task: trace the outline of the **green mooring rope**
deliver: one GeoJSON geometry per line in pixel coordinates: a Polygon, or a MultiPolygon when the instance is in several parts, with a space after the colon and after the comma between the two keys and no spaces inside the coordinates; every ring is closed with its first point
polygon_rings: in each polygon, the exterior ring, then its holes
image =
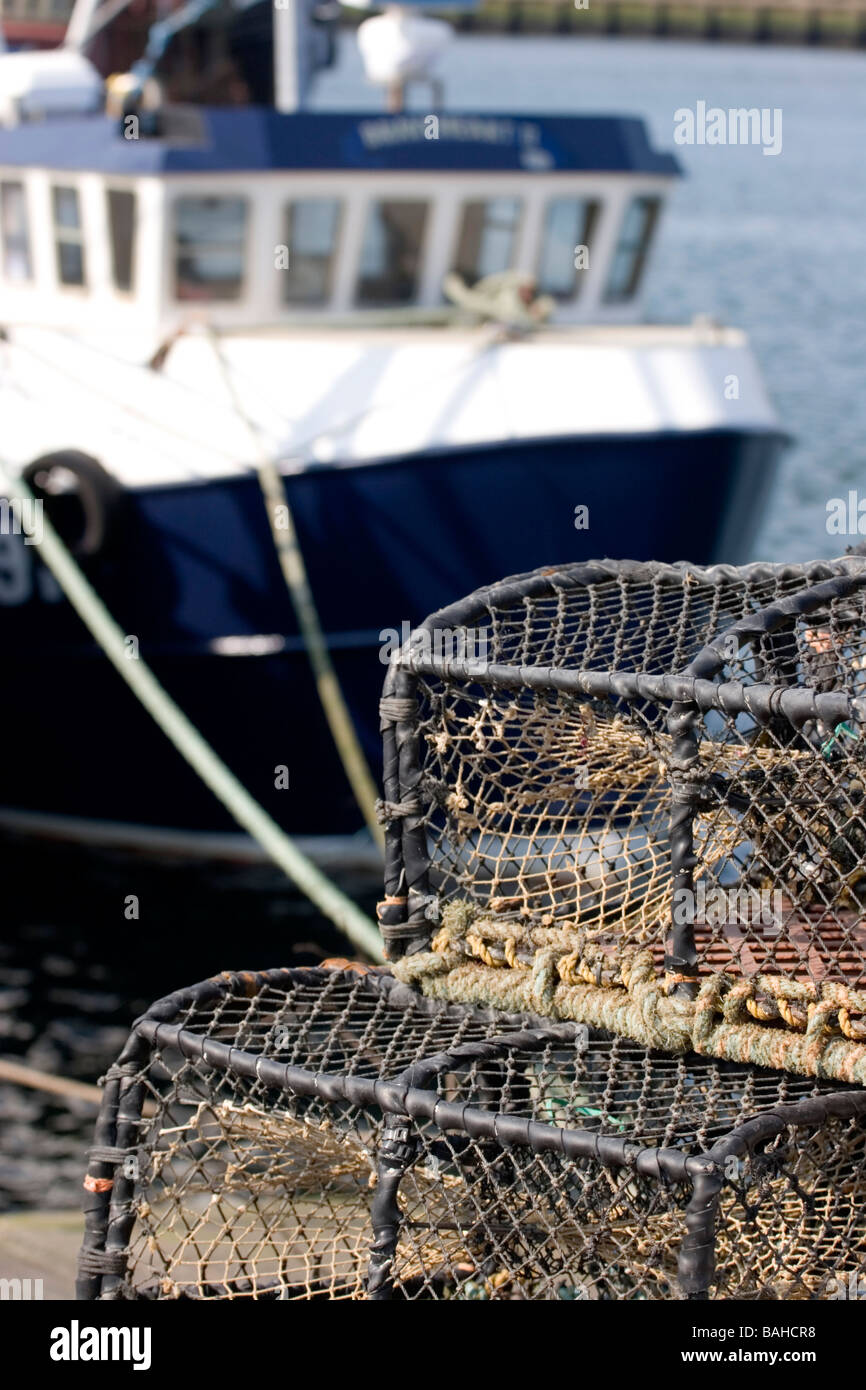
{"type": "Polygon", "coordinates": [[[375,843],[384,851],[384,832],[376,816],[377,790],[343,695],[321,626],[285,485],[257,426],[247,411],[238,393],[217,331],[208,323],[207,334],[215,355],[222,379],[237,415],[245,424],[259,458],[256,469],[277,555],[314,675],[318,696],[343,767],[359,808],[375,843]],[[277,520],[282,509],[282,525],[277,520]]]}
{"type": "MultiPolygon", "coordinates": [[[[41,540],[32,532],[40,557],[53,573],[65,595],[110,661],[169,740],[234,818],[321,912],[359,949],[376,961],[384,960],[380,936],[373,922],[307,858],[237,779],[161,685],[142,658],[131,659],[124,634],[48,520],[43,515],[41,540]]],[[[32,504],[35,497],[25,483],[0,464],[0,488],[13,502],[32,504]]],[[[26,515],[32,515],[29,505],[20,508],[24,530],[26,515]]]]}

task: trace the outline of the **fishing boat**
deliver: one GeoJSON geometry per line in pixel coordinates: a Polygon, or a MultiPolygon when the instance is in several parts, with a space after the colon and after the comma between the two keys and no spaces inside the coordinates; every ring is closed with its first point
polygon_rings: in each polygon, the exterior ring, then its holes
{"type": "MultiPolygon", "coordinates": [[[[164,20],[131,73],[104,82],[85,54],[101,12],[79,0],[64,48],[0,57],[0,457],[26,480],[139,654],[260,803],[319,857],[367,852],[361,817],[323,714],[296,605],[284,582],[261,480],[275,464],[324,640],[360,743],[374,769],[378,758],[377,700],[390,648],[424,614],[500,575],[598,555],[732,561],[747,557],[784,440],[744,332],[703,318],[685,325],[645,321],[646,281],[666,202],[681,172],[635,116],[451,111],[436,75],[447,57],[447,25],[403,6],[363,21],[358,34],[369,76],[388,92],[387,110],[332,113],[309,109],[311,17],[298,3],[254,5],[233,13],[217,99],[193,100],[170,69],[174,37],[208,10],[204,0],[164,20]]],[[[11,511],[0,526],[0,627],[7,656],[0,705],[6,730],[0,825],[35,833],[163,852],[247,853],[229,818],[136,703],[68,603],[11,511]]]]}

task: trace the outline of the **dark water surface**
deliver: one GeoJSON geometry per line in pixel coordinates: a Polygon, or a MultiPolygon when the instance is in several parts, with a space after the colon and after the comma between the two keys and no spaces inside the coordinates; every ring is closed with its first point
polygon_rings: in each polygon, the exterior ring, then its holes
{"type": "MultiPolygon", "coordinates": [[[[5,923],[0,944],[0,1053],[48,1072],[93,1083],[121,1050],[132,1020],[157,998],[223,970],[314,964],[329,956],[352,953],[344,939],[286,884],[279,870],[145,866],[128,858],[99,859],[75,850],[6,843],[0,844],[5,923]],[[125,903],[130,894],[139,898],[139,921],[127,921],[125,903]]],[[[0,1083],[0,1211],[23,1207],[60,1208],[78,1205],[85,1149],[90,1142],[95,1108],[80,1101],[64,1101],[37,1091],[0,1083]]],[[[343,885],[372,914],[376,897],[371,887],[346,880],[343,885]]]]}

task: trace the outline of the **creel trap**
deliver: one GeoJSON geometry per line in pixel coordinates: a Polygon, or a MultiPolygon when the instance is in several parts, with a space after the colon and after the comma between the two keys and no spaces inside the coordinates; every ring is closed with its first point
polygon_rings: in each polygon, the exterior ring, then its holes
{"type": "Polygon", "coordinates": [[[221,976],[158,1002],[140,1019],[108,1079],[88,1174],[80,1294],[100,1298],[817,1299],[847,1296],[866,1272],[866,959],[863,924],[866,895],[866,560],[851,556],[810,565],[692,566],[600,561],[535,572],[480,591],[429,619],[391,660],[382,701],[387,880],[378,915],[391,966],[373,971],[348,965],[221,976]]]}

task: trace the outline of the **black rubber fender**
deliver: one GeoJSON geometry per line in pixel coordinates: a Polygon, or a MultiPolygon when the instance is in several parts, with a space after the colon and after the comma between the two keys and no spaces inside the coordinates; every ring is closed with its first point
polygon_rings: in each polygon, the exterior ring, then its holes
{"type": "Polygon", "coordinates": [[[107,551],[118,535],[120,519],[125,508],[126,494],[122,485],[93,457],[77,450],[69,449],[42,455],[25,467],[21,475],[37,498],[43,500],[50,518],[73,555],[84,558],[94,557],[107,551]],[[77,483],[74,493],[80,508],[80,516],[72,524],[68,508],[65,515],[57,505],[61,497],[46,486],[46,475],[54,468],[62,468],[74,474],[77,483]]]}

